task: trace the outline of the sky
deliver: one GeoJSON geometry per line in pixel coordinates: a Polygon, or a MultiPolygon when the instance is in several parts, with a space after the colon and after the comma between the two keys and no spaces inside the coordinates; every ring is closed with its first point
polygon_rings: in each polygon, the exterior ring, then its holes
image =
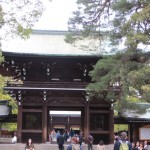
{"type": "Polygon", "coordinates": [[[33,29],[57,30],[66,30],[68,29],[67,22],[68,24],[68,19],[72,16],[72,12],[76,10],[77,6],[76,4],[76,0],[47,0],[43,0],[43,5],[44,3],[45,10],[42,15],[42,16],[39,21],[39,22],[36,23],[33,29]]]}

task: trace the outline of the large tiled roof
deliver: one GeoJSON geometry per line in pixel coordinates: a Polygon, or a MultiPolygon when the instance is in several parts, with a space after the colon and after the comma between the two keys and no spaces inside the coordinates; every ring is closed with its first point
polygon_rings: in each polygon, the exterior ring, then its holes
{"type": "Polygon", "coordinates": [[[41,54],[45,55],[52,54],[65,54],[70,55],[68,54],[75,55],[91,55],[91,52],[83,51],[79,45],[79,43],[77,47],[77,45],[69,44],[64,41],[65,36],[67,33],[67,31],[53,31],[33,30],[32,34],[31,34],[29,39],[23,40],[25,39],[17,39],[19,38],[8,40],[10,41],[3,41],[2,44],[2,51],[7,52],[25,53],[34,54],[41,54]]]}

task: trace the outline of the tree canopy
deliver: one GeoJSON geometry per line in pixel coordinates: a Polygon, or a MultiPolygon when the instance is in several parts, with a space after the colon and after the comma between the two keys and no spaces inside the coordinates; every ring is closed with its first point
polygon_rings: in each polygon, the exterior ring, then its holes
{"type": "Polygon", "coordinates": [[[141,48],[141,45],[149,45],[150,43],[149,29],[150,27],[150,4],[149,0],[77,0],[78,8],[78,10],[73,13],[73,17],[69,19],[69,27],[70,35],[68,39],[67,42],[74,42],[75,40],[82,39],[86,37],[97,37],[101,40],[102,39],[103,41],[103,38],[99,38],[105,36],[109,37],[109,42],[111,42],[111,46],[113,50],[113,46],[117,46],[117,47],[122,44],[123,44],[125,50],[126,49],[136,50],[141,48]],[[70,37],[72,37],[70,41],[69,39],[70,37]]]}
{"type": "MultiPolygon", "coordinates": [[[[111,45],[111,50],[116,53],[112,56],[105,56],[94,66],[94,70],[90,74],[94,83],[89,85],[91,99],[96,96],[100,99],[105,100],[111,103],[116,101],[115,105],[119,112],[124,112],[126,109],[137,110],[138,113],[145,109],[137,109],[140,107],[131,102],[150,102],[150,70],[149,61],[150,55],[149,51],[150,41],[150,0],[77,0],[78,7],[77,11],[73,13],[73,17],[69,21],[69,28],[70,34],[66,36],[66,41],[69,43],[73,43],[77,41],[86,38],[97,38],[102,43],[106,41],[111,45]],[[117,92],[117,87],[121,88],[119,92],[117,92]]],[[[107,43],[105,49],[107,49],[108,45],[107,43]]]]}
{"type": "Polygon", "coordinates": [[[94,66],[94,70],[90,72],[90,74],[94,83],[91,83],[88,87],[89,90],[94,92],[90,92],[91,96],[91,99],[96,96],[97,97],[101,100],[105,100],[111,103],[117,102],[114,104],[117,104],[115,108],[120,112],[120,113],[125,111],[125,109],[137,110],[137,113],[142,112],[140,113],[145,112],[145,109],[140,109],[141,106],[135,104],[134,102],[150,102],[150,93],[149,95],[150,89],[150,68],[148,63],[141,63],[140,61],[141,57],[149,57],[150,55],[149,53],[143,54],[139,54],[139,59],[136,54],[134,58],[133,55],[121,54],[123,53],[112,56],[107,56],[105,59],[105,57],[101,60],[99,60],[97,64],[94,66]],[[124,58],[129,58],[127,59],[124,58]]]}
{"type": "Polygon", "coordinates": [[[0,40],[10,38],[8,37],[14,38],[15,36],[19,36],[23,38],[29,37],[28,36],[31,31],[32,26],[33,28],[34,23],[38,21],[41,16],[44,9],[42,4],[42,0],[21,0],[23,1],[17,0],[0,0],[0,28],[1,38],[0,40]]]}

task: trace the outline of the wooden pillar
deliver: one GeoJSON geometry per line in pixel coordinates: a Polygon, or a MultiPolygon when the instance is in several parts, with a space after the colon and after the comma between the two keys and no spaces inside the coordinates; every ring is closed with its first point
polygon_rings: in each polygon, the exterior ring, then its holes
{"type": "Polygon", "coordinates": [[[138,130],[138,127],[136,123],[132,122],[131,125],[131,127],[132,131],[131,129],[132,133],[132,141],[139,141],[137,130],[138,130]]]}
{"type": "Polygon", "coordinates": [[[110,108],[109,117],[109,134],[110,132],[109,137],[109,144],[113,144],[114,142],[114,112],[113,108],[110,108]]]}
{"type": "Polygon", "coordinates": [[[47,142],[47,107],[46,103],[43,104],[42,117],[42,142],[45,143],[47,142]]]}
{"type": "MultiPolygon", "coordinates": [[[[49,131],[50,133],[53,129],[53,118],[54,117],[50,116],[50,124],[49,131]]],[[[49,114],[48,117],[49,118],[49,114]]],[[[49,119],[47,120],[49,121],[49,119]]]]}
{"type": "Polygon", "coordinates": [[[22,115],[23,117],[22,112],[23,114],[22,109],[22,105],[18,105],[18,109],[17,122],[17,139],[18,143],[21,143],[22,141],[22,115]]]}
{"type": "Polygon", "coordinates": [[[84,126],[84,135],[85,139],[87,139],[89,132],[89,114],[90,116],[89,111],[89,102],[87,102],[85,106],[85,111],[84,116],[85,114],[84,119],[85,117],[84,126]]]}
{"type": "Polygon", "coordinates": [[[83,109],[84,111],[83,107],[81,113],[81,118],[80,131],[84,132],[84,123],[85,117],[84,119],[85,115],[83,109]]]}
{"type": "Polygon", "coordinates": [[[132,141],[132,136],[131,134],[132,130],[131,132],[132,128],[131,130],[131,124],[128,124],[128,137],[129,141],[132,141]]]}
{"type": "Polygon", "coordinates": [[[139,125],[137,123],[133,123],[132,127],[133,131],[133,140],[135,141],[139,141],[140,140],[139,137],[139,125]]]}

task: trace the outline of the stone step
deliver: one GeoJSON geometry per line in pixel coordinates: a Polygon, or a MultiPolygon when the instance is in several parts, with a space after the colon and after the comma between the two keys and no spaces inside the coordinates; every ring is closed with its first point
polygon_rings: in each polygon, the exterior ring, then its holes
{"type": "MultiPolygon", "coordinates": [[[[0,144],[0,150],[24,150],[25,148],[25,144],[19,143],[15,144],[0,144]]],[[[44,143],[46,144],[34,144],[36,149],[37,150],[58,150],[58,145],[56,144],[44,143]]],[[[106,150],[113,150],[113,144],[111,145],[106,145],[106,150]]],[[[83,144],[82,146],[83,150],[87,150],[87,144],[83,144]]],[[[69,144],[65,144],[64,146],[64,150],[66,150],[68,145],[69,144]]],[[[96,145],[93,145],[93,150],[96,150],[96,145]]]]}

